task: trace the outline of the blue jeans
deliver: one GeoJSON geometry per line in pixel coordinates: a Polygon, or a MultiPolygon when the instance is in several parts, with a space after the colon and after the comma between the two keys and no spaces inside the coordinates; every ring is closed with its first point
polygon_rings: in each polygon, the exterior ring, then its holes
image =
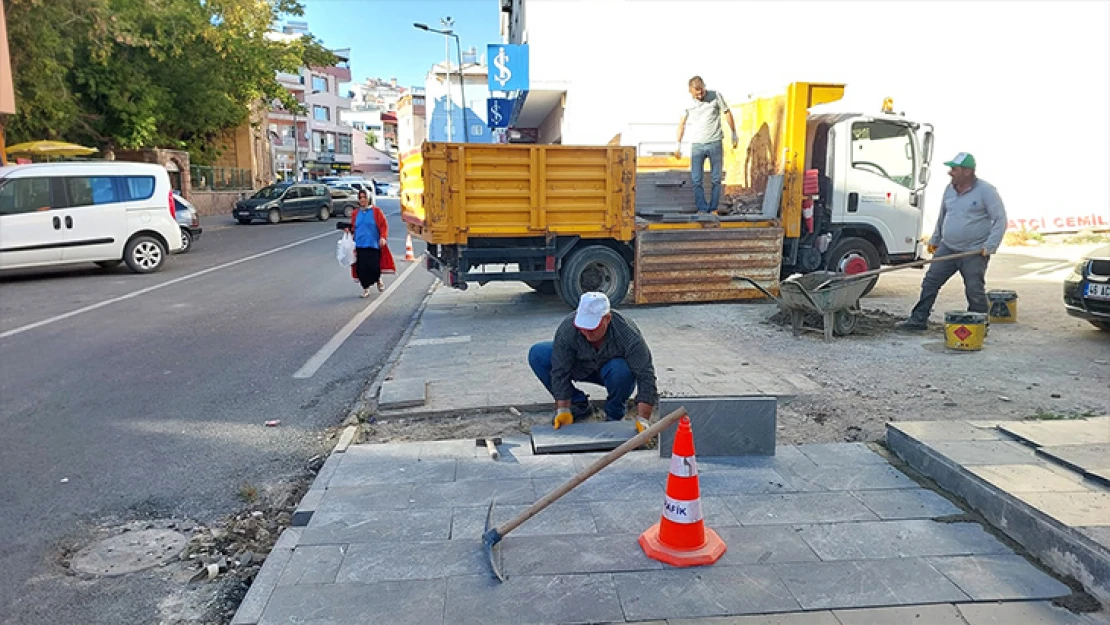
{"type": "MultiPolygon", "coordinates": [[[[941,260],[931,264],[923,280],[920,298],[910,315],[912,321],[925,323],[929,318],[940,290],[955,273],[959,272],[963,278],[968,312],[989,313],[989,304],[985,287],[985,276],[989,263],[989,257],[972,256],[965,258],[945,261],[941,260]]],[[[942,243],[937,249],[933,257],[936,258],[957,253],[942,243]]]]}
{"type": "Polygon", "coordinates": [[[692,143],[691,164],[691,178],[694,189],[696,207],[698,212],[717,211],[721,193],[721,182],[723,163],[723,147],[721,141],[710,143],[692,143]],[[704,161],[708,158],[710,162],[711,197],[708,203],[706,202],[703,183],[704,169],[704,161]]]}
{"type": "MultiPolygon", "coordinates": [[[[618,358],[606,362],[601,368],[599,372],[595,372],[581,379],[573,380],[592,383],[606,388],[608,395],[604,410],[608,420],[621,420],[625,417],[626,403],[635,388],[635,377],[625,360],[618,358]]],[[[535,375],[548,391],[552,393],[551,380],[553,345],[551,341],[535,343],[529,350],[528,361],[535,375]]],[[[573,404],[587,402],[586,395],[575,386],[571,400],[573,404]]]]}

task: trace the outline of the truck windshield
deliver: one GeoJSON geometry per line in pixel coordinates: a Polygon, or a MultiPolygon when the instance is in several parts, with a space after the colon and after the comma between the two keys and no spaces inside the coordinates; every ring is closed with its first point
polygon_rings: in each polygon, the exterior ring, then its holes
{"type": "Polygon", "coordinates": [[[880,121],[872,122],[857,122],[852,124],[852,144],[851,157],[852,167],[886,178],[906,188],[914,188],[915,148],[912,131],[907,127],[897,124],[880,121]]]}

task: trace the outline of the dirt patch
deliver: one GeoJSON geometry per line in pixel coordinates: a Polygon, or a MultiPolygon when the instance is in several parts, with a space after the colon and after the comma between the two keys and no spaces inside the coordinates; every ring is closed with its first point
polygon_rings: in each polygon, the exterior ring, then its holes
{"type": "Polygon", "coordinates": [[[507,411],[474,413],[451,416],[412,418],[383,418],[370,417],[362,426],[361,443],[382,443],[464,439],[488,437],[528,436],[535,425],[547,425],[552,417],[549,411],[533,411],[517,414],[507,411]]]}
{"type": "MultiPolygon", "coordinates": [[[[897,316],[882,310],[874,309],[864,309],[857,316],[856,324],[851,334],[844,337],[873,337],[895,332],[901,332],[895,324],[905,319],[901,316],[897,316]]],[[[778,312],[767,319],[766,323],[776,327],[792,331],[791,311],[781,308],[778,312]]],[[[804,326],[810,328],[823,328],[823,316],[812,312],[806,314],[804,318],[804,326]]],[[[934,329],[943,328],[943,324],[935,322],[929,322],[929,328],[934,329]]]]}

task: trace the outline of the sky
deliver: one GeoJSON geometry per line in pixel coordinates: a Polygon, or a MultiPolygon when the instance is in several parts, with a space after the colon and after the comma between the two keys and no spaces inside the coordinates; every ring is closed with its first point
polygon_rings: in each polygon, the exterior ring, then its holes
{"type": "MultiPolygon", "coordinates": [[[[499,0],[301,0],[305,6],[305,16],[296,19],[307,21],[311,32],[329,48],[351,48],[352,85],[371,77],[387,79],[397,77],[399,86],[423,86],[425,75],[433,64],[444,62],[444,36],[415,29],[412,24],[418,22],[440,29],[439,19],[449,16],[454,19],[453,31],[458,32],[463,51],[472,46],[478,48],[479,58],[483,55],[487,44],[500,42],[499,0]]],[[[453,62],[457,62],[455,43],[451,40],[451,55],[453,62]]]]}

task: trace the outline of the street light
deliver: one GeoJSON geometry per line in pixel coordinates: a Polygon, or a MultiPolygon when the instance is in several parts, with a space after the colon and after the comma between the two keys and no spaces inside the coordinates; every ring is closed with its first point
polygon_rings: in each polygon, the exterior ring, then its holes
{"type": "MultiPolygon", "coordinates": [[[[294,137],[294,163],[293,182],[297,182],[301,179],[299,152],[299,140],[298,117],[299,111],[303,108],[306,114],[308,113],[307,105],[307,96],[305,103],[299,103],[292,111],[293,115],[294,127],[293,131],[294,137]]],[[[306,95],[317,95],[323,92],[319,90],[313,90],[306,95]]],[[[309,118],[306,115],[306,133],[307,131],[307,123],[309,118]]]]}
{"type": "MultiPolygon", "coordinates": [[[[465,81],[462,69],[461,44],[459,37],[449,27],[454,24],[450,17],[441,20],[444,30],[431,28],[425,24],[415,22],[413,26],[418,29],[444,35],[446,39],[451,37],[455,39],[459,61],[459,78],[463,112],[464,138],[465,142],[469,143],[469,127],[466,120],[467,104],[465,96],[465,81]]],[[[447,67],[444,73],[447,77],[448,125],[448,141],[452,140],[450,134],[451,123],[450,110],[450,71],[449,66],[450,60],[448,51],[447,67]]],[[[445,39],[445,43],[449,44],[449,40],[445,39]]]]}

